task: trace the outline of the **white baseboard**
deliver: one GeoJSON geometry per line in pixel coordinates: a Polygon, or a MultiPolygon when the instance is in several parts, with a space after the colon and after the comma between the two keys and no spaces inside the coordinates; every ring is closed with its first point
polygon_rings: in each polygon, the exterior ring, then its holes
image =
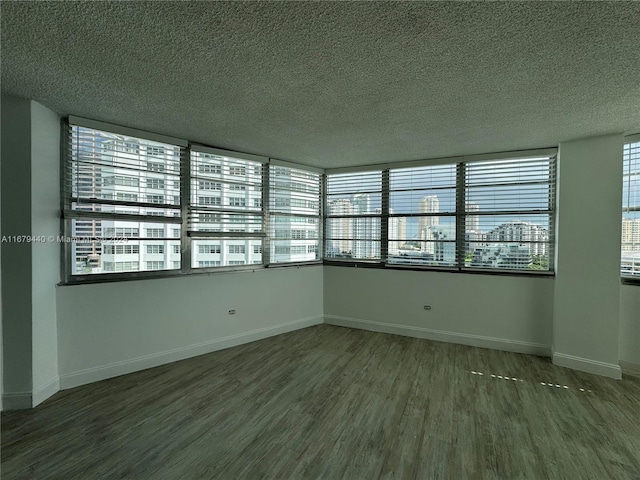
{"type": "Polygon", "coordinates": [[[32,396],[32,405],[34,408],[56,393],[60,390],[60,381],[59,377],[55,377],[48,382],[44,385],[35,389],[32,396]]]}
{"type": "Polygon", "coordinates": [[[197,344],[139,357],[62,375],[60,377],[60,386],[63,390],[150,368],[240,345],[323,323],[323,316],[315,316],[251,331],[197,344]]]}
{"type": "Polygon", "coordinates": [[[622,379],[622,373],[619,365],[606,363],[575,356],[559,353],[553,353],[552,360],[553,364],[558,366],[565,367],[585,372],[599,375],[615,379],[622,379]]]}
{"type": "Polygon", "coordinates": [[[32,407],[32,396],[31,392],[20,392],[16,393],[3,393],[3,411],[29,409],[32,407]]]}
{"type": "Polygon", "coordinates": [[[330,315],[324,315],[325,323],[333,325],[366,330],[445,342],[506,351],[548,357],[552,356],[550,346],[541,344],[482,336],[430,329],[421,327],[408,326],[330,315]]]}
{"type": "Polygon", "coordinates": [[[636,364],[624,361],[620,361],[619,363],[623,375],[626,375],[640,378],[640,364],[636,364]]]}

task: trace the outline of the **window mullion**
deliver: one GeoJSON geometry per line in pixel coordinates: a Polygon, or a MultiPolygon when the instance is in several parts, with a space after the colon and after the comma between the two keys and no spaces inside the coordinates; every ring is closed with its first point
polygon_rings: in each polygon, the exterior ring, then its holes
{"type": "Polygon", "coordinates": [[[263,168],[262,189],[262,202],[263,224],[263,231],[265,235],[262,240],[262,262],[264,266],[268,266],[271,262],[271,254],[270,254],[272,246],[271,241],[271,232],[270,228],[271,223],[270,216],[270,183],[271,165],[265,164],[263,168]]]}
{"type": "Polygon", "coordinates": [[[382,262],[386,262],[388,255],[388,240],[389,228],[388,228],[390,204],[389,203],[389,169],[382,170],[382,185],[381,206],[380,233],[380,258],[382,262]]]}
{"type": "Polygon", "coordinates": [[[180,180],[181,184],[181,215],[182,219],[180,241],[181,249],[181,271],[186,274],[191,273],[192,260],[191,243],[188,233],[191,198],[191,145],[187,148],[183,148],[181,155],[181,176],[180,180]]]}
{"type": "Polygon", "coordinates": [[[465,266],[466,254],[465,242],[466,234],[466,183],[465,179],[466,173],[466,166],[464,162],[460,162],[457,166],[456,177],[456,235],[457,269],[460,270],[465,266]]]}

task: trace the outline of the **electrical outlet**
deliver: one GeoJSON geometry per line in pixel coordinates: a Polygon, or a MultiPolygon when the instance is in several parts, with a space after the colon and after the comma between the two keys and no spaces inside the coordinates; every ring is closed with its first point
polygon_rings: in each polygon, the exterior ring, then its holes
{"type": "Polygon", "coordinates": [[[235,309],[232,309],[228,311],[228,314],[231,315],[235,315],[236,311],[235,309]]]}
{"type": "Polygon", "coordinates": [[[429,305],[424,305],[424,310],[431,310],[431,306],[429,305]]]}

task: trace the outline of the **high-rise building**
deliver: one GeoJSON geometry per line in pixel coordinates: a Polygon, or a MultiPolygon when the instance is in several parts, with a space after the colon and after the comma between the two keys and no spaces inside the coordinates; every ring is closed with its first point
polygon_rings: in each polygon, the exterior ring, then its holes
{"type": "Polygon", "coordinates": [[[276,213],[270,216],[272,236],[270,257],[272,263],[312,261],[318,259],[318,250],[319,219],[314,217],[318,214],[319,192],[319,178],[318,174],[281,166],[275,166],[270,169],[270,186],[276,213]]]}
{"type": "MultiPolygon", "coordinates": [[[[430,196],[426,196],[421,199],[418,206],[418,213],[423,214],[435,213],[439,213],[439,200],[437,196],[434,195],[430,196]]],[[[420,217],[418,222],[418,226],[419,232],[431,226],[439,224],[439,217],[430,217],[420,217]]]]}
{"type": "Polygon", "coordinates": [[[455,225],[437,225],[428,228],[431,230],[434,241],[433,245],[434,250],[433,260],[439,264],[448,264],[455,265],[456,261],[456,245],[455,241],[456,235],[456,230],[455,225]]]}
{"type": "Polygon", "coordinates": [[[622,218],[622,251],[633,252],[640,252],[640,219],[622,218]]]}
{"type": "MultiPolygon", "coordinates": [[[[439,224],[439,216],[425,216],[418,219],[418,239],[424,243],[421,243],[421,248],[424,252],[432,254],[434,253],[434,246],[433,241],[434,239],[433,232],[430,227],[434,226],[439,224]]],[[[431,196],[426,196],[421,199],[418,206],[418,213],[424,214],[439,213],[439,200],[437,196],[433,195],[431,196]]]]}
{"type": "MultiPolygon", "coordinates": [[[[399,254],[400,247],[405,243],[406,237],[406,217],[390,217],[388,224],[388,238],[390,239],[388,243],[388,255],[393,256],[399,254]]],[[[390,209],[389,213],[392,214],[394,213],[393,209],[390,209]]]]}
{"type": "MultiPolygon", "coordinates": [[[[353,257],[361,259],[375,259],[380,258],[380,217],[372,216],[355,217],[353,230],[355,239],[353,243],[354,247],[353,252],[353,257]]],[[[370,213],[381,214],[381,209],[377,208],[372,212],[358,212],[361,213],[370,213]]],[[[367,198],[367,205],[369,205],[369,201],[367,198]]]]}
{"type": "Polygon", "coordinates": [[[497,268],[518,269],[525,269],[530,265],[532,260],[530,250],[527,245],[494,243],[474,250],[471,265],[477,267],[497,268]]]}
{"type": "Polygon", "coordinates": [[[332,216],[340,216],[337,218],[333,218],[328,221],[326,226],[327,252],[327,256],[338,256],[351,254],[353,249],[353,219],[340,217],[341,216],[347,216],[352,214],[352,204],[350,200],[345,198],[340,198],[327,203],[327,215],[332,216]]]}
{"type": "Polygon", "coordinates": [[[475,203],[469,202],[466,205],[466,211],[467,213],[465,230],[468,232],[480,232],[479,219],[479,215],[474,215],[470,212],[479,212],[479,205],[475,203]]]}
{"type": "Polygon", "coordinates": [[[507,222],[500,225],[489,232],[485,236],[486,242],[522,242],[529,250],[532,255],[547,255],[547,248],[549,237],[548,230],[540,225],[530,222],[516,220],[516,221],[507,222]]]}

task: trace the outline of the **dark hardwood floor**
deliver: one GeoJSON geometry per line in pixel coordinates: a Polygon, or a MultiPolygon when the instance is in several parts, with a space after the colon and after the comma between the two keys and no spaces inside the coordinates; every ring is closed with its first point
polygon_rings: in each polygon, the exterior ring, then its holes
{"type": "Polygon", "coordinates": [[[225,479],[570,479],[640,479],[640,379],[617,381],[553,366],[549,359],[377,333],[322,325],[59,393],[34,410],[2,413],[2,479],[225,479]]]}

